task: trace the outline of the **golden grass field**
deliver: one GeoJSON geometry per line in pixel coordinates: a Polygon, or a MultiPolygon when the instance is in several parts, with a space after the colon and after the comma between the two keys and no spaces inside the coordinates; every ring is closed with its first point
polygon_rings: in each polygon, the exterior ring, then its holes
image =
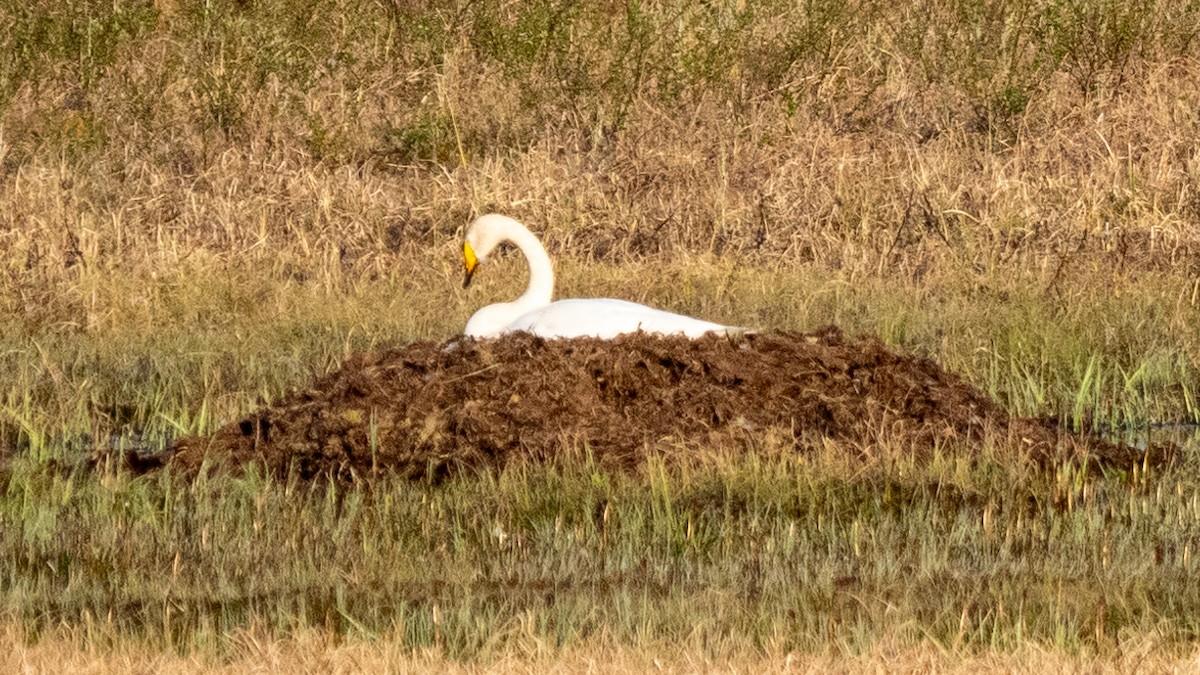
{"type": "Polygon", "coordinates": [[[1183,672],[1194,670],[1200,654],[1166,650],[1152,638],[1125,644],[1121,656],[1067,655],[1057,650],[1028,646],[1009,653],[953,654],[933,646],[899,648],[885,643],[864,654],[792,654],[776,657],[749,654],[731,658],[713,659],[698,655],[700,651],[675,644],[634,651],[603,644],[589,645],[564,651],[550,648],[532,639],[501,658],[483,665],[448,659],[430,651],[404,651],[387,644],[335,641],[318,634],[299,634],[282,640],[246,632],[229,636],[231,657],[218,661],[196,656],[186,657],[149,650],[140,644],[119,645],[110,650],[78,649],[74,640],[46,640],[30,648],[22,637],[10,635],[0,640],[7,654],[0,662],[9,672],[153,673],[246,673],[271,672],[353,673],[372,672],[405,673],[437,672],[448,673],[616,673],[775,672],[798,673],[975,673],[982,672],[1037,673],[1051,672],[1072,673],[1183,672]]]}
{"type": "Polygon", "coordinates": [[[0,0],[0,40],[0,486],[2,669],[96,671],[656,670],[1106,670],[1195,668],[1199,595],[1191,586],[1198,529],[1195,461],[1158,475],[1031,475],[1026,467],[910,466],[731,462],[714,488],[701,474],[593,478],[586,469],[528,469],[415,490],[398,483],[297,498],[286,481],[234,477],[198,487],[78,468],[94,448],[161,445],[180,435],[207,433],[366,350],[456,336],[475,308],[517,294],[525,281],[520,256],[503,256],[469,292],[461,290],[461,230],[476,214],[507,212],[540,233],[557,265],[560,297],[614,296],[760,330],[807,330],[830,323],[938,361],[1021,415],[1052,417],[1078,429],[1200,422],[1200,9],[1194,2],[1081,0],[758,3],[338,0],[315,7],[290,0],[23,3],[0,0]],[[541,605],[526,597],[530,580],[564,575],[586,589],[592,554],[602,569],[690,570],[711,612],[668,590],[662,607],[634,611],[641,590],[624,583],[541,605]],[[622,494],[622,554],[598,553],[587,509],[622,494]],[[824,569],[786,599],[744,606],[746,570],[772,562],[768,586],[824,569]],[[491,567],[478,499],[532,543],[491,567]],[[813,546],[805,563],[720,546],[751,527],[778,546],[813,546]],[[1065,513],[1041,501],[1028,515],[1018,506],[1038,492],[1074,495],[1065,513]],[[879,501],[890,485],[908,495],[912,515],[879,501]],[[542,483],[570,488],[558,502],[529,496],[542,483]],[[414,520],[378,541],[394,507],[414,520]],[[277,559],[274,550],[322,550],[325,558],[277,559]],[[198,532],[221,532],[228,549],[195,542],[198,532]],[[434,588],[441,600],[428,602],[396,588],[434,588]],[[837,586],[852,559],[859,591],[837,586]],[[512,597],[471,584],[506,579],[512,597]],[[713,535],[705,547],[690,542],[694,526],[713,535]],[[811,482],[790,482],[786,470],[812,471],[811,482]],[[451,637],[433,640],[439,611],[451,637]],[[661,549],[685,527],[688,543],[661,549]]]}

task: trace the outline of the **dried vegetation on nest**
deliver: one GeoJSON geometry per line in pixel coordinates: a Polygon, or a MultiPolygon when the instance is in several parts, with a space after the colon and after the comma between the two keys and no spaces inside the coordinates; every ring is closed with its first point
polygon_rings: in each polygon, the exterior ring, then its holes
{"type": "Polygon", "coordinates": [[[1050,424],[1010,416],[990,398],[931,360],[902,355],[873,338],[850,339],[833,327],[810,333],[770,333],[733,340],[713,336],[696,341],[636,334],[613,340],[545,340],[522,333],[497,340],[415,344],[385,353],[355,357],[337,371],[208,437],[185,438],[172,449],[172,464],[192,472],[207,462],[237,466],[256,461],[279,473],[295,467],[303,477],[364,475],[382,471],[416,477],[470,467],[502,466],[515,458],[550,458],[572,447],[585,447],[602,464],[629,465],[660,448],[753,447],[768,434],[782,435],[798,452],[812,450],[831,438],[848,452],[860,453],[880,442],[897,442],[922,457],[947,444],[981,450],[988,431],[1040,462],[1083,456],[1109,465],[1139,461],[1141,451],[1065,434],[1050,424]]]}

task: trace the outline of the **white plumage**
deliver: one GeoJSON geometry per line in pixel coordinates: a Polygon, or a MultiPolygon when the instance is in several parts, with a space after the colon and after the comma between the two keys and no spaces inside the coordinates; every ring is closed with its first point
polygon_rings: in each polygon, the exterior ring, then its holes
{"type": "Polygon", "coordinates": [[[540,336],[564,338],[588,336],[607,339],[626,333],[639,331],[658,334],[680,334],[694,338],[712,332],[725,334],[744,331],[719,324],[661,310],[628,301],[609,298],[569,299],[554,302],[542,308],[524,314],[508,325],[503,332],[524,331],[540,336]]]}
{"type": "Polygon", "coordinates": [[[466,271],[465,286],[469,284],[478,267],[495,248],[505,241],[516,244],[530,265],[530,282],[526,291],[517,301],[489,305],[477,311],[469,320],[464,331],[467,336],[481,338],[495,337],[508,332],[523,331],[547,338],[597,337],[606,339],[638,331],[666,335],[678,334],[694,338],[710,333],[731,335],[745,333],[746,329],[721,325],[623,300],[607,298],[561,300],[552,303],[554,276],[549,257],[537,237],[518,221],[502,215],[490,214],[478,218],[468,226],[464,251],[466,271]]]}

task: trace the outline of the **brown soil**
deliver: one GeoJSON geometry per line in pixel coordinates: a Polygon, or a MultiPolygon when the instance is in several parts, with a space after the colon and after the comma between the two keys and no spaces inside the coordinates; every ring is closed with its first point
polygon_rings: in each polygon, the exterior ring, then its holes
{"type": "Polygon", "coordinates": [[[500,466],[516,457],[552,457],[569,447],[587,447],[600,463],[630,464],[659,448],[751,447],[770,430],[803,453],[831,438],[849,452],[865,453],[878,441],[898,441],[917,455],[929,456],[937,443],[952,442],[957,451],[979,452],[987,429],[1036,461],[1082,458],[1124,467],[1143,458],[1139,450],[1064,434],[1052,424],[1011,417],[991,399],[931,360],[901,355],[872,338],[849,339],[834,327],[810,334],[770,333],[735,339],[712,337],[699,340],[632,335],[609,341],[590,339],[556,341],[520,334],[493,341],[462,340],[445,344],[419,343],[384,353],[353,358],[339,370],[208,437],[183,438],[170,450],[171,464],[195,472],[205,460],[237,466],[256,461],[279,473],[293,468],[305,477],[332,475],[343,478],[385,471],[416,477],[472,467],[500,466]]]}

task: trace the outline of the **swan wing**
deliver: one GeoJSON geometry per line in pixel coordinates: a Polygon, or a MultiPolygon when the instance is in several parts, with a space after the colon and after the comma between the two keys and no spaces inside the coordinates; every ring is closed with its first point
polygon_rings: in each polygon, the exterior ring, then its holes
{"type": "Polygon", "coordinates": [[[681,334],[690,337],[699,337],[710,332],[729,334],[745,332],[738,329],[622,300],[607,298],[562,300],[521,315],[506,328],[505,332],[526,331],[545,338],[594,337],[608,339],[624,334],[640,331],[665,335],[681,334]]]}

